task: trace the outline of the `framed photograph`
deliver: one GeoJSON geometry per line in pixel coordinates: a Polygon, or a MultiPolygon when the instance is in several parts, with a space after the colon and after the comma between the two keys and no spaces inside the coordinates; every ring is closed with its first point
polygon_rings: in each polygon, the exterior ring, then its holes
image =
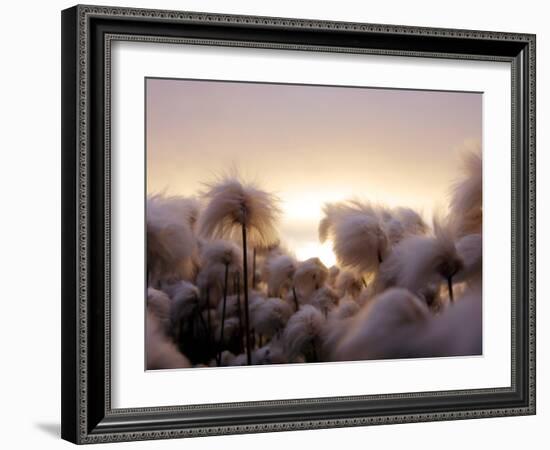
{"type": "Polygon", "coordinates": [[[535,414],[535,35],[91,6],[76,6],[62,11],[62,437],[76,444],[535,414]]]}

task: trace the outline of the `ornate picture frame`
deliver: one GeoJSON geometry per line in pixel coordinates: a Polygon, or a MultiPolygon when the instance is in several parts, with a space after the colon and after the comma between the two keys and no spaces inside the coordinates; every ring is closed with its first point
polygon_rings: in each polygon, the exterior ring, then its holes
{"type": "Polygon", "coordinates": [[[227,15],[78,5],[62,12],[62,437],[76,444],[323,428],[535,414],[535,35],[523,34],[280,18],[227,15]],[[512,164],[511,183],[512,261],[511,386],[479,389],[315,398],[122,409],[111,408],[111,314],[110,227],[111,139],[110,116],[111,82],[111,44],[116,41],[132,41],[238,47],[342,53],[507,62],[511,65],[511,144],[512,164]]]}

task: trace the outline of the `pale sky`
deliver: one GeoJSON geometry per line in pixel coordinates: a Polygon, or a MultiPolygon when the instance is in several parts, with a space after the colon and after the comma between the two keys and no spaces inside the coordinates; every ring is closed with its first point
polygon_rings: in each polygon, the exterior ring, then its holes
{"type": "Polygon", "coordinates": [[[255,181],[263,188],[278,195],[282,201],[283,216],[279,227],[282,240],[301,259],[318,255],[329,265],[335,261],[328,245],[320,248],[317,236],[317,225],[322,216],[323,202],[358,198],[392,206],[409,206],[418,210],[430,221],[433,208],[447,206],[450,185],[458,176],[459,151],[467,142],[482,142],[482,93],[447,92],[207,81],[148,79],[146,101],[147,193],[163,192],[188,196],[195,195],[202,185],[234,167],[247,179],[255,181]]]}

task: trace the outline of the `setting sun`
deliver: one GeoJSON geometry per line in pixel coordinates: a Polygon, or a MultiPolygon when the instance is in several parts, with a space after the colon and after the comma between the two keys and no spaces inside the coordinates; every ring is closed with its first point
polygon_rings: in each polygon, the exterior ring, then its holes
{"type": "Polygon", "coordinates": [[[318,257],[324,265],[328,268],[336,264],[336,257],[332,249],[332,243],[328,241],[322,244],[318,242],[312,242],[307,242],[300,246],[296,248],[296,257],[300,260],[305,260],[314,257],[318,257]]]}

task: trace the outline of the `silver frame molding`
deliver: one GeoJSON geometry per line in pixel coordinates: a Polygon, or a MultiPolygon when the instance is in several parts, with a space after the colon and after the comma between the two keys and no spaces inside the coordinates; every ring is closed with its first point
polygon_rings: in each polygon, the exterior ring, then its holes
{"type": "Polygon", "coordinates": [[[91,6],[76,6],[62,12],[62,72],[63,82],[62,153],[63,225],[62,274],[62,437],[76,443],[91,443],[354,426],[493,417],[535,414],[535,43],[535,35],[522,34],[279,18],[91,6]],[[111,46],[114,41],[133,41],[180,44],[230,46],[309,51],[497,61],[509,62],[512,67],[512,193],[512,360],[511,387],[502,388],[256,402],[127,409],[112,409],[111,403],[110,318],[110,181],[110,102],[111,46]]]}

